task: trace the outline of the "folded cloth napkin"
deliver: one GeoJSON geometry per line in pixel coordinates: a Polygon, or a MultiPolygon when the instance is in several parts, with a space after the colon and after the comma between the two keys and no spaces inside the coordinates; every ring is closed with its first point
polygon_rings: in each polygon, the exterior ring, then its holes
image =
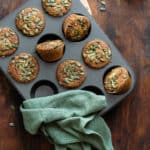
{"type": "Polygon", "coordinates": [[[55,144],[55,150],[113,150],[110,131],[105,122],[98,114],[99,111],[103,109],[107,105],[106,100],[104,96],[97,95],[91,92],[79,90],[72,90],[65,92],[61,93],[51,96],[39,98],[36,98],[24,101],[20,107],[23,117],[25,129],[32,134],[36,134],[40,132],[55,144]]]}

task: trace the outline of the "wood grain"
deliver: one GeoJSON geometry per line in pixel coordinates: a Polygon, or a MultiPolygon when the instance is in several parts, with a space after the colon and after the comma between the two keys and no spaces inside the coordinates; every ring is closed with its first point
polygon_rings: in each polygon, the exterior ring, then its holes
{"type": "MultiPolygon", "coordinates": [[[[135,89],[131,95],[127,98],[116,108],[112,110],[109,114],[105,115],[105,119],[110,127],[112,134],[113,143],[116,150],[150,150],[150,121],[149,117],[150,109],[150,97],[149,93],[150,89],[150,81],[149,83],[150,75],[150,0],[119,0],[107,1],[107,12],[101,12],[97,10],[98,4],[97,0],[88,0],[92,11],[92,15],[93,15],[97,22],[115,44],[126,59],[133,68],[135,72],[137,80],[137,84],[135,89]]],[[[19,110],[19,104],[21,103],[21,99],[14,89],[8,82],[4,76],[0,71],[0,150],[30,150],[34,149],[39,150],[49,149],[53,150],[53,146],[49,144],[45,138],[38,136],[32,136],[25,132],[23,125],[21,116],[19,110]],[[14,122],[16,126],[12,127],[9,126],[9,122],[14,122]],[[12,110],[10,107],[11,105],[15,105],[16,109],[12,110]]],[[[0,20],[9,13],[26,0],[0,0],[0,20]]]]}
{"type": "Polygon", "coordinates": [[[107,1],[107,12],[103,13],[98,11],[95,9],[98,5],[97,1],[93,1],[88,0],[91,7],[93,16],[106,33],[115,44],[126,59],[133,68],[136,74],[137,82],[136,88],[132,94],[120,104],[120,105],[107,115],[105,117],[110,128],[112,132],[113,143],[116,150],[150,150],[150,121],[149,117],[150,109],[150,94],[149,96],[150,86],[149,82],[150,76],[150,0],[121,0],[107,1]]]}

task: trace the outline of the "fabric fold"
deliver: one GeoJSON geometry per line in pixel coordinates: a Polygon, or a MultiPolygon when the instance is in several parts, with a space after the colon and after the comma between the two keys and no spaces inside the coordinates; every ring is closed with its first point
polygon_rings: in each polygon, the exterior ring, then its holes
{"type": "Polygon", "coordinates": [[[31,99],[24,101],[20,108],[23,117],[25,129],[31,134],[37,134],[38,132],[42,132],[44,136],[45,136],[55,144],[55,150],[66,150],[68,149],[73,150],[93,150],[91,149],[100,150],[113,150],[111,139],[111,135],[110,131],[102,117],[98,115],[99,111],[106,107],[107,103],[106,102],[105,96],[97,95],[91,92],[79,90],[71,90],[66,92],[61,93],[51,96],[31,99]]]}

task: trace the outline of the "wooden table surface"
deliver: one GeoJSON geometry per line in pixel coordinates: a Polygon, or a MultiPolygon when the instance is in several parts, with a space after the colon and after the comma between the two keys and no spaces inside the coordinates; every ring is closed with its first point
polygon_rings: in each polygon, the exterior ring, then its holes
{"type": "MultiPolygon", "coordinates": [[[[116,150],[150,150],[150,92],[150,24],[150,0],[106,0],[107,4],[107,12],[101,12],[97,10],[98,4],[97,0],[88,0],[94,17],[98,23],[110,38],[115,44],[126,59],[133,68],[135,72],[137,79],[137,84],[135,89],[131,95],[126,98],[123,102],[106,115],[104,117],[108,124],[111,130],[112,134],[113,144],[116,150]]],[[[0,71],[0,150],[30,150],[34,149],[39,150],[44,150],[49,149],[53,150],[53,146],[49,144],[45,138],[38,136],[33,136],[28,134],[24,129],[20,112],[19,111],[19,106],[21,101],[16,92],[10,85],[4,75],[0,71]],[[8,123],[13,122],[15,123],[15,127],[10,127],[8,123]],[[15,110],[11,109],[11,105],[15,105],[15,110]]],[[[20,5],[20,4],[26,0],[0,0],[0,19],[1,19],[20,5]]]]}

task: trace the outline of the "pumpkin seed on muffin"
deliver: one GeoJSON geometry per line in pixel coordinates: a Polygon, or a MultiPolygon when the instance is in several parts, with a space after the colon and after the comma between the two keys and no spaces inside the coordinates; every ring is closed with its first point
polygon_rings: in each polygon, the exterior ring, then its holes
{"type": "Polygon", "coordinates": [[[73,60],[66,60],[60,64],[59,65],[57,68],[57,72],[56,73],[57,79],[60,85],[66,88],[76,88],[82,85],[82,84],[85,80],[87,75],[86,69],[83,64],[82,65],[79,61],[73,60]]]}
{"type": "Polygon", "coordinates": [[[16,25],[17,27],[24,35],[29,36],[35,36],[39,34],[44,30],[45,24],[45,18],[43,14],[39,9],[35,8],[28,8],[30,7],[23,9],[16,17],[16,25]]]}
{"type": "Polygon", "coordinates": [[[102,68],[109,64],[111,61],[111,51],[110,47],[106,44],[107,43],[99,39],[95,39],[93,40],[92,40],[85,44],[84,48],[83,46],[82,55],[84,60],[86,64],[93,68],[97,68],[96,69],[102,68]]]}
{"type": "Polygon", "coordinates": [[[11,55],[17,50],[19,43],[19,39],[15,31],[12,29],[8,27],[1,27],[0,30],[0,56],[4,56],[3,57],[11,55]]]}
{"type": "Polygon", "coordinates": [[[42,0],[42,5],[45,11],[50,15],[56,17],[62,16],[69,12],[72,6],[72,0],[42,0]]]}
{"type": "Polygon", "coordinates": [[[80,41],[84,39],[88,36],[90,30],[91,24],[89,19],[85,16],[77,14],[73,14],[69,15],[64,21],[63,24],[63,32],[66,38],[71,41],[80,41]]]}
{"type": "Polygon", "coordinates": [[[104,87],[107,93],[116,94],[122,94],[126,92],[130,89],[131,83],[131,78],[129,74],[129,73],[126,68],[122,67],[116,67],[114,68],[107,73],[104,78],[104,87]]]}
{"type": "Polygon", "coordinates": [[[8,71],[12,78],[18,82],[23,83],[28,83],[32,81],[37,77],[39,70],[39,66],[37,61],[35,57],[30,54],[26,53],[22,53],[18,55],[13,58],[10,62],[8,67],[8,71]]]}

